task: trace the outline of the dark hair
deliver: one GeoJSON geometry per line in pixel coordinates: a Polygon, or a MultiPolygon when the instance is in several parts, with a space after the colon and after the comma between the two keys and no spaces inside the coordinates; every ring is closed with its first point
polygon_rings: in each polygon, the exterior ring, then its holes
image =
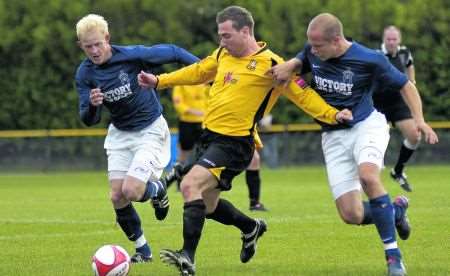
{"type": "Polygon", "coordinates": [[[246,9],[242,7],[238,6],[230,6],[219,12],[216,17],[216,23],[219,24],[224,22],[228,20],[232,21],[232,25],[234,29],[239,30],[246,26],[250,28],[250,34],[253,35],[254,21],[250,12],[246,9]]]}

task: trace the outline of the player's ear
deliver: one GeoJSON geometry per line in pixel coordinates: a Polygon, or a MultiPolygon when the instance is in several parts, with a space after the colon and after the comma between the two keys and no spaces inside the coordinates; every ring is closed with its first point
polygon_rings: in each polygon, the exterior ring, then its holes
{"type": "Polygon", "coordinates": [[[105,36],[105,40],[109,45],[110,40],[110,36],[111,35],[107,34],[105,36]]]}

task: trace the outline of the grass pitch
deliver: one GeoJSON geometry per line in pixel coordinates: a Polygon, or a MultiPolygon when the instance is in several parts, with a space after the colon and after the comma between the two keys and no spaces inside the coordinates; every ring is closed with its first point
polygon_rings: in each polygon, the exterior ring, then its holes
{"type": "MultiPolygon", "coordinates": [[[[324,167],[302,167],[276,170],[263,169],[262,174],[262,200],[271,211],[266,213],[248,212],[247,189],[242,175],[235,180],[232,191],[222,194],[228,199],[251,216],[264,218],[268,223],[268,231],[260,240],[256,256],[247,264],[240,264],[239,257],[241,244],[239,230],[207,220],[197,254],[196,261],[197,275],[386,275],[383,250],[374,226],[357,227],[343,224],[339,219],[326,182],[324,167]]],[[[78,173],[24,174],[0,174],[0,275],[75,275],[92,275],[91,257],[97,248],[104,244],[118,244],[127,249],[130,254],[135,250],[115,224],[113,211],[109,201],[107,180],[105,172],[84,172],[78,173]]],[[[414,230],[409,241],[399,241],[404,257],[409,275],[450,275],[450,166],[420,166],[407,168],[414,191],[406,195],[410,198],[409,216],[414,230]]],[[[182,243],[182,202],[180,194],[171,188],[169,195],[172,204],[169,215],[163,223],[155,220],[150,204],[134,204],[141,216],[146,237],[151,244],[155,258],[153,263],[132,266],[130,275],[177,275],[177,271],[159,262],[158,253],[161,248],[179,249],[182,243]]],[[[403,192],[388,176],[387,168],[383,173],[384,182],[392,197],[403,192]]]]}

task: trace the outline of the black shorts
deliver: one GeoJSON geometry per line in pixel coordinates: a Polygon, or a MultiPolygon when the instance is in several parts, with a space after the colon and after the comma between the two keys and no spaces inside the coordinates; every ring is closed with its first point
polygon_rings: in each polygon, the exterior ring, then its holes
{"type": "Polygon", "coordinates": [[[254,152],[254,141],[253,136],[245,136],[239,137],[231,136],[227,136],[213,132],[209,130],[205,129],[202,134],[195,155],[196,164],[206,168],[212,171],[216,170],[219,174],[218,184],[218,188],[223,191],[227,191],[231,189],[232,179],[246,169],[249,165],[252,159],[254,152]]]}
{"type": "Polygon", "coordinates": [[[179,121],[178,127],[179,131],[179,143],[182,150],[188,151],[193,149],[195,144],[198,142],[202,132],[202,124],[200,123],[185,122],[179,121]]]}
{"type": "Polygon", "coordinates": [[[394,125],[395,125],[395,121],[396,122],[407,119],[411,119],[412,117],[411,113],[408,107],[401,96],[399,97],[380,98],[376,99],[374,97],[374,105],[377,110],[385,115],[386,119],[394,125]]]}

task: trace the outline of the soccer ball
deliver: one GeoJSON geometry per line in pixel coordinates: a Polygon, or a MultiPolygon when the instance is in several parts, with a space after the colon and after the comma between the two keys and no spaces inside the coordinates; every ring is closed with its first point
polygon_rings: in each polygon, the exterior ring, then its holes
{"type": "Polygon", "coordinates": [[[126,250],[121,247],[117,245],[104,245],[97,250],[94,255],[92,259],[92,266],[95,276],[127,276],[130,268],[130,258],[126,250]]]}

